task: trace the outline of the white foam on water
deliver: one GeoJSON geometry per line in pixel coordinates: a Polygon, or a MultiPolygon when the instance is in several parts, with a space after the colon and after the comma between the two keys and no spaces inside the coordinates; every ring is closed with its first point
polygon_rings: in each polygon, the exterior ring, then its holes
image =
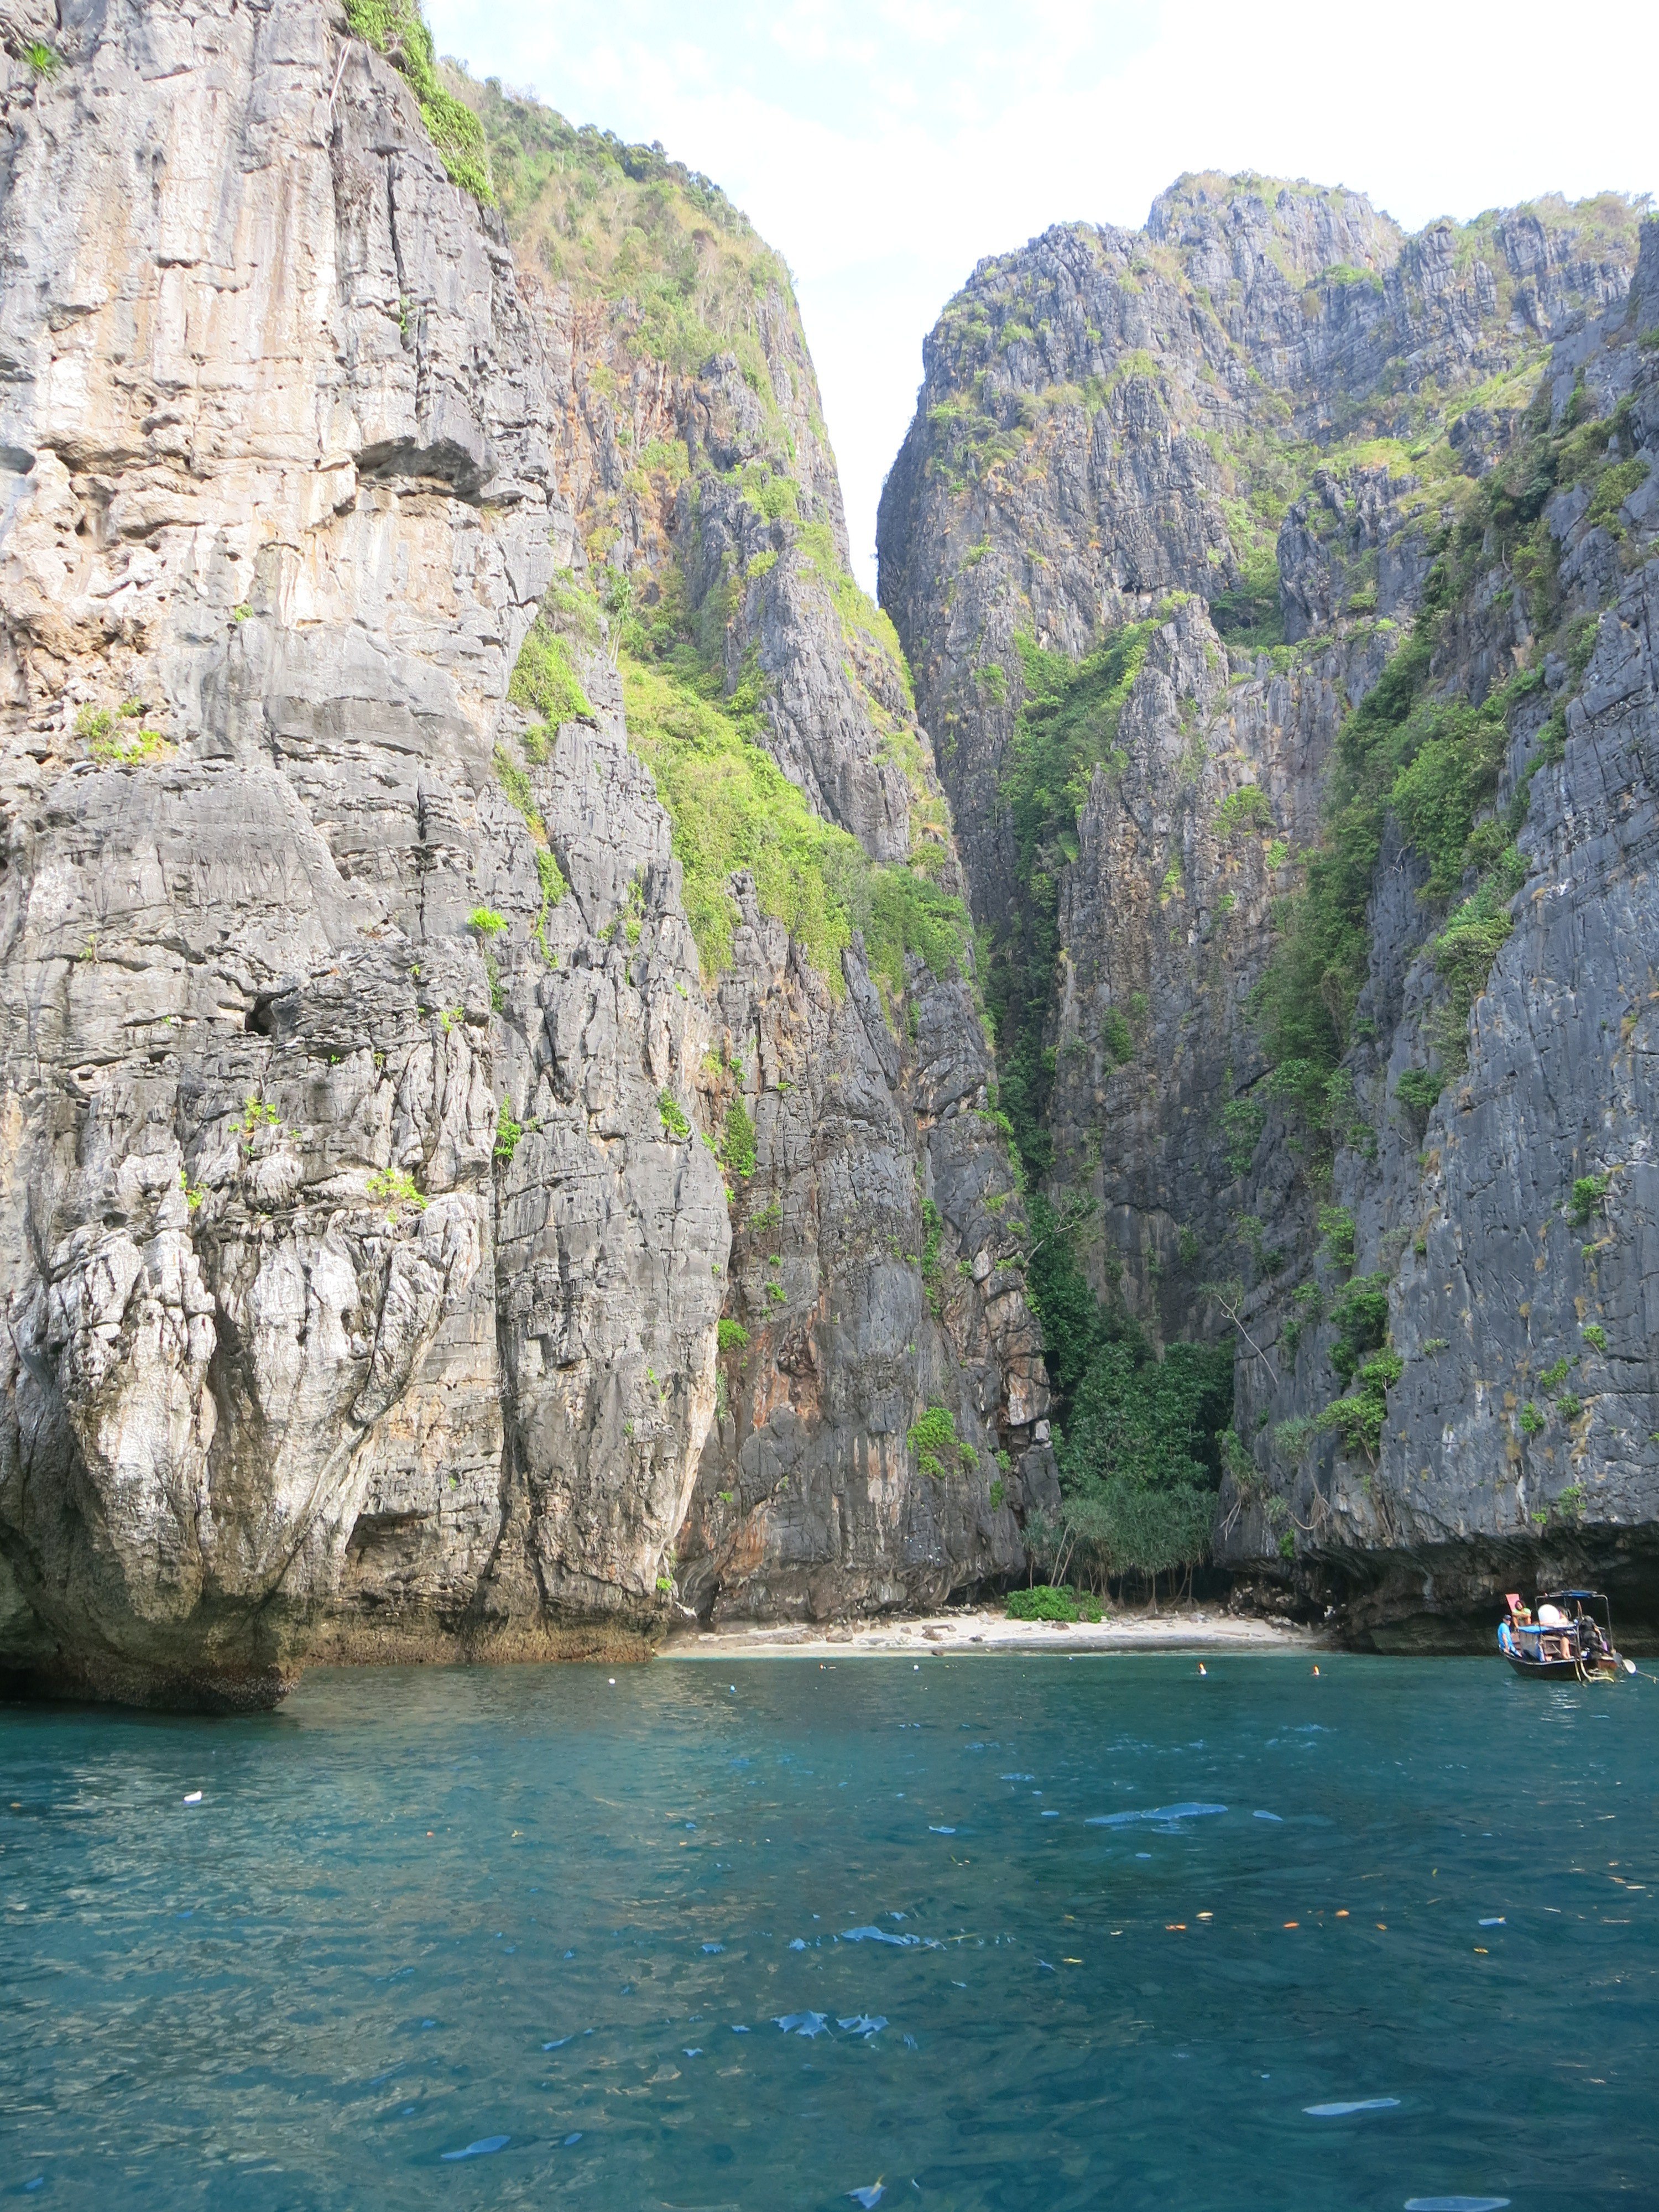
{"type": "Polygon", "coordinates": [[[1225,1814],[1229,1808],[1220,1804],[1185,1801],[1179,1804],[1088,1818],[1085,1825],[1116,1828],[1142,1823],[1166,1824],[1190,1818],[1225,1814]]]}
{"type": "Polygon", "coordinates": [[[445,2162],[454,2162],[495,2153],[507,2147],[511,2139],[509,2136],[501,2135],[482,2138],[459,2149],[441,2154],[445,2162]]]}
{"type": "Polygon", "coordinates": [[[1507,2197],[1444,2196],[1426,2197],[1414,2197],[1406,2202],[1405,2212],[1501,2212],[1512,2203],[1507,2197]]]}

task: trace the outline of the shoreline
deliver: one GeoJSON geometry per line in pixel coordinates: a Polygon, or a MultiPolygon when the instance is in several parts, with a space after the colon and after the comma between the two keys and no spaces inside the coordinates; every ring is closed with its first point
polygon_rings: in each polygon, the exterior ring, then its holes
{"type": "Polygon", "coordinates": [[[987,1607],[848,1623],[744,1623],[711,1631],[674,1628],[654,1656],[658,1661],[737,1660],[770,1657],[818,1658],[1005,1653],[1061,1653],[1205,1652],[1212,1650],[1306,1651],[1326,1648],[1317,1632],[1285,1621],[1237,1616],[1208,1608],[1160,1614],[1121,1613],[1094,1623],[1053,1624],[1015,1620],[987,1607]]]}

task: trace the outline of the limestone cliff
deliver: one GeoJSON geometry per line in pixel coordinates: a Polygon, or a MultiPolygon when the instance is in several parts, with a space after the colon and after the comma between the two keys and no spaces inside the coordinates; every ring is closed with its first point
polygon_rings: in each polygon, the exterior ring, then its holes
{"type": "MultiPolygon", "coordinates": [[[[948,821],[898,661],[872,611],[848,599],[838,491],[787,282],[751,289],[737,349],[653,357],[637,298],[560,271],[514,194],[498,94],[401,75],[323,0],[113,0],[24,27],[6,60],[0,619],[4,641],[0,1154],[0,1668],[39,1686],[222,1704],[270,1698],[307,1657],[641,1648],[678,1604],[835,1609],[933,1593],[1020,1563],[1018,1507],[1053,1481],[1036,1430],[1047,1401],[1034,1326],[999,1262],[1011,1165],[980,1104],[988,1066],[955,908],[948,821]],[[687,840],[696,706],[792,779],[806,837],[842,837],[815,934],[757,864],[714,882],[687,840]]],[[[608,176],[650,156],[603,146],[608,176]]]]}
{"type": "Polygon", "coordinates": [[[1589,1570],[1651,1607],[1650,1540],[1659,1510],[1645,1136],[1654,1102],[1639,1041],[1659,931],[1652,896],[1651,453],[1659,232],[1621,201],[1539,204],[1407,238],[1354,194],[1201,176],[1160,197],[1142,234],[1069,226],[979,267],[928,340],[919,411],[883,497],[880,577],[960,820],[975,915],[988,926],[1004,1096],[1053,1196],[1097,1201],[1085,1261],[1162,1338],[1228,1334],[1237,1346],[1236,1430],[1215,1535],[1219,1559],[1295,1588],[1359,1634],[1461,1634],[1461,1616],[1508,1577],[1589,1570]]]}

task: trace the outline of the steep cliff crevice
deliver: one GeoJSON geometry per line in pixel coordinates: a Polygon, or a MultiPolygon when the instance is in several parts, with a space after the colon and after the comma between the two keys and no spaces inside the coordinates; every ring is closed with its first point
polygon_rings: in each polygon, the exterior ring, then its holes
{"type": "Polygon", "coordinates": [[[548,623],[571,639],[593,634],[597,606],[624,686],[632,743],[651,766],[672,820],[711,1008],[714,1046],[692,1109],[732,1187],[733,1241],[722,1324],[721,1406],[678,1548],[677,1601],[701,1613],[831,1613],[921,1601],[1021,1567],[1020,1516],[1054,1497],[1039,1336],[1017,1270],[1012,1167],[999,1127],[948,811],[892,630],[848,574],[844,520],[815,380],[785,270],[713,186],[655,153],[582,131],[490,86],[466,88],[483,120],[502,204],[521,247],[548,271],[578,393],[567,459],[588,568],[580,591],[556,593],[548,623]],[[945,1478],[925,1471],[910,1437],[939,1407],[957,1441],[945,1478]],[[934,1154],[943,1159],[948,1210],[933,1190],[934,1154]],[[768,781],[771,759],[805,804],[768,781]]]}

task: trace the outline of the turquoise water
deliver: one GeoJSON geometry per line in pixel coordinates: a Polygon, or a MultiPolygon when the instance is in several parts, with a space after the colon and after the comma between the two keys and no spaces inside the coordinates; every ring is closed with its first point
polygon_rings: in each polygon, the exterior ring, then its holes
{"type": "Polygon", "coordinates": [[[879,2186],[890,2207],[1382,2212],[1446,2196],[1594,2209],[1659,2203],[1659,1684],[1527,1685],[1494,1662],[1270,1659],[1059,1656],[680,1665],[323,1674],[308,1679],[280,1713],[227,1723],[14,1708],[0,1712],[0,2188],[62,2207],[422,2208],[832,2208],[879,2186]]]}

